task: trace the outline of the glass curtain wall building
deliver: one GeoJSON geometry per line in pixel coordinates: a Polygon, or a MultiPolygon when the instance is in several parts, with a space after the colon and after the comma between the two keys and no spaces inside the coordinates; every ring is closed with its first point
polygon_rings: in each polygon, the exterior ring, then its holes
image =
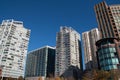
{"type": "Polygon", "coordinates": [[[28,77],[45,77],[54,76],[55,68],[55,48],[54,47],[46,46],[41,48],[40,48],[29,52],[27,56],[26,64],[25,75],[26,79],[28,77]]]}
{"type": "Polygon", "coordinates": [[[118,39],[114,38],[106,38],[102,39],[96,42],[97,50],[97,57],[98,59],[99,69],[106,70],[119,69],[120,59],[120,50],[119,52],[120,48],[120,43],[118,39]]]}

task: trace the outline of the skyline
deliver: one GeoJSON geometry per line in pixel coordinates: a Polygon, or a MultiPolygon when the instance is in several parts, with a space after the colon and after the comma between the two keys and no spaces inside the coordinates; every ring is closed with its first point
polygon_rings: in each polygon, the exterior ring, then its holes
{"type": "MultiPolygon", "coordinates": [[[[94,1],[91,0],[87,1],[88,0],[83,1],[75,0],[77,1],[69,0],[71,1],[65,0],[67,1],[61,0],[57,0],[59,1],[53,0],[51,1],[47,0],[43,1],[41,0],[39,1],[37,0],[33,2],[32,0],[27,1],[21,0],[11,0],[13,1],[5,0],[1,0],[0,3],[0,23],[2,23],[2,20],[11,19],[13,19],[19,21],[23,21],[24,27],[30,29],[31,29],[30,41],[29,44],[28,51],[35,50],[33,49],[39,48],[46,45],[53,46],[53,48],[56,44],[56,34],[59,30],[61,25],[62,26],[66,26],[71,27],[81,34],[83,32],[88,31],[92,29],[97,27],[97,23],[95,14],[94,9],[94,5],[100,3],[98,2],[102,2],[104,0],[94,1]]],[[[120,4],[120,2],[119,0],[113,1],[105,0],[108,5],[120,4]]]]}

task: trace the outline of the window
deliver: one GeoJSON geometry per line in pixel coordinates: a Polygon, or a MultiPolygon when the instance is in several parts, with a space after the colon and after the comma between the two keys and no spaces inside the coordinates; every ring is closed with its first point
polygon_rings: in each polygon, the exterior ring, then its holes
{"type": "Polygon", "coordinates": [[[113,53],[108,54],[111,55],[108,57],[114,57],[114,53],[113,53]]]}
{"type": "Polygon", "coordinates": [[[113,69],[117,69],[117,66],[115,65],[113,65],[113,69]]]}
{"type": "Polygon", "coordinates": [[[112,60],[112,64],[115,64],[116,62],[114,58],[112,60]]]}
{"type": "Polygon", "coordinates": [[[115,48],[109,48],[109,51],[112,52],[116,52],[115,48]]]}
{"type": "Polygon", "coordinates": [[[110,66],[111,62],[111,61],[112,60],[108,59],[108,63],[110,66]]]}
{"type": "Polygon", "coordinates": [[[118,63],[119,65],[119,62],[117,58],[115,60],[117,65],[118,63]]]}

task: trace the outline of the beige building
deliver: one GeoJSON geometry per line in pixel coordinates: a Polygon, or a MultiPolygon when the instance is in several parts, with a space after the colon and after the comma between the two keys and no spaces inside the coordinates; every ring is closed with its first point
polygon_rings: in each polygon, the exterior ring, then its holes
{"type": "Polygon", "coordinates": [[[95,9],[96,16],[98,24],[98,27],[101,33],[102,38],[110,38],[115,37],[116,38],[120,38],[120,4],[116,5],[108,5],[104,2],[102,2],[100,3],[95,5],[94,9],[95,9]]]}
{"type": "Polygon", "coordinates": [[[100,37],[99,32],[97,28],[95,28],[89,31],[83,32],[82,35],[82,39],[84,51],[84,57],[85,67],[87,70],[96,69],[98,68],[97,62],[96,51],[96,44],[95,46],[96,41],[100,39],[100,37]]]}

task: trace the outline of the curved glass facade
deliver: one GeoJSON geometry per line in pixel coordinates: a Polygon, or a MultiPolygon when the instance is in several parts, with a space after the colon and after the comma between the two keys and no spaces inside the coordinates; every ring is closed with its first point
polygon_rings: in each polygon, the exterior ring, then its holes
{"type": "Polygon", "coordinates": [[[100,66],[102,70],[106,70],[117,69],[117,64],[119,64],[119,62],[117,56],[116,49],[113,47],[109,47],[105,48],[101,48],[98,52],[98,54],[99,58],[98,56],[100,66]]]}
{"type": "Polygon", "coordinates": [[[116,42],[114,41],[117,39],[111,38],[104,38],[106,39],[102,39],[98,41],[97,41],[96,45],[98,49],[97,48],[97,53],[98,61],[100,69],[105,70],[118,69],[119,60],[118,55],[116,42]]]}

